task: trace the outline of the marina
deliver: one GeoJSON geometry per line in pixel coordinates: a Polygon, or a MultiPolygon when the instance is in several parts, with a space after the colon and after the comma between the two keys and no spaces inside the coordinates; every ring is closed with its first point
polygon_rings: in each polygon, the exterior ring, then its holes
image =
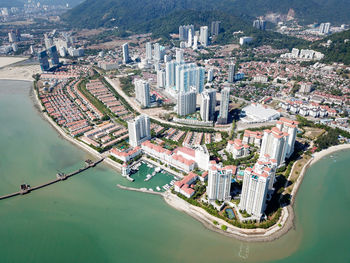
{"type": "MultiPolygon", "coordinates": [[[[147,191],[162,192],[170,189],[170,187],[174,184],[175,180],[174,176],[159,167],[149,163],[145,161],[140,161],[131,167],[129,177],[126,178],[131,182],[130,186],[134,188],[143,189],[147,189],[147,191]]],[[[129,186],[129,182],[126,182],[127,186],[129,186]]]]}

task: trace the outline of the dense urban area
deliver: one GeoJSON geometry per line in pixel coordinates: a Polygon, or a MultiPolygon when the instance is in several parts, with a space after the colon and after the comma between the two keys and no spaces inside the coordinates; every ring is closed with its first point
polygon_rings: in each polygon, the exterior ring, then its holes
{"type": "Polygon", "coordinates": [[[175,31],[141,32],[116,27],[76,28],[64,21],[64,14],[70,9],[69,5],[52,5],[30,1],[22,6],[1,8],[0,17],[0,54],[4,56],[23,56],[29,59],[19,63],[18,67],[40,66],[40,72],[33,71],[34,89],[43,113],[50,118],[53,125],[76,143],[122,172],[122,176],[131,181],[142,165],[154,168],[154,172],[143,176],[146,182],[166,171],[175,178],[168,184],[154,188],[141,188],[146,192],[166,193],[169,198],[184,201],[186,205],[199,207],[205,211],[204,217],[218,219],[210,220],[214,227],[227,232],[227,224],[244,229],[267,229],[273,226],[281,227],[289,205],[296,192],[303,174],[315,153],[333,146],[350,142],[350,62],[346,53],[340,58],[332,51],[338,47],[338,52],[343,52],[343,44],[348,48],[350,36],[347,24],[333,24],[326,21],[305,25],[299,24],[291,9],[284,17],[258,17],[239,29],[230,31],[226,21],[217,16],[212,20],[178,24],[175,31]]]}

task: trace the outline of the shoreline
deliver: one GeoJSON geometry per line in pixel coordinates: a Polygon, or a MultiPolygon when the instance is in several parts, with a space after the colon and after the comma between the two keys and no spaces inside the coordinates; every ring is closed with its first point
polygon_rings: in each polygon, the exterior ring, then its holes
{"type": "MultiPolygon", "coordinates": [[[[350,149],[350,144],[342,144],[340,145],[334,146],[316,153],[312,157],[305,165],[302,170],[300,175],[295,183],[291,195],[291,201],[290,205],[283,207],[281,216],[276,224],[267,229],[263,229],[259,228],[255,229],[249,229],[239,228],[232,225],[221,219],[211,215],[201,208],[190,204],[177,196],[167,191],[162,195],[165,203],[179,211],[183,212],[195,219],[208,229],[223,235],[237,239],[246,242],[270,242],[279,238],[288,233],[290,229],[295,228],[294,218],[295,218],[294,208],[296,195],[307,171],[311,166],[323,158],[338,151],[350,149]],[[225,231],[220,228],[221,225],[227,225],[227,230],[225,231]],[[214,220],[218,222],[218,226],[213,224],[214,220]]],[[[44,118],[62,137],[95,157],[100,158],[104,157],[104,156],[83,143],[76,140],[70,136],[49,117],[47,113],[43,112],[43,107],[38,97],[37,91],[32,86],[30,90],[30,95],[35,97],[34,100],[34,107],[38,106],[37,109],[44,118]]],[[[105,163],[120,172],[122,167],[108,158],[103,159],[105,163]]],[[[33,86],[33,80],[24,80],[16,78],[18,79],[10,79],[8,80],[27,81],[31,81],[33,86]]],[[[127,190],[134,190],[123,186],[118,186],[119,188],[127,190]]],[[[136,190],[139,192],[149,193],[141,190],[136,190]]]]}

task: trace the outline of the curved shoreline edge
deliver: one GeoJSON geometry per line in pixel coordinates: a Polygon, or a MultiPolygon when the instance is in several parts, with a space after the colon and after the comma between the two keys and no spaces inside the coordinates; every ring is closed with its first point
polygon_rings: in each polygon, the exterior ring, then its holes
{"type": "MultiPolygon", "coordinates": [[[[291,195],[291,204],[282,208],[282,212],[281,216],[276,224],[267,229],[245,229],[236,227],[217,217],[211,215],[201,208],[192,205],[168,191],[163,194],[159,193],[167,204],[179,211],[183,212],[202,223],[202,225],[208,229],[223,235],[237,239],[246,242],[271,242],[281,237],[287,233],[293,228],[295,228],[295,215],[294,208],[296,195],[307,171],[311,166],[326,156],[338,151],[350,149],[350,144],[343,144],[341,145],[333,146],[320,152],[315,153],[309,161],[304,166],[293,188],[291,195]],[[221,229],[221,225],[227,225],[227,230],[225,231],[221,229]],[[218,222],[218,226],[213,224],[214,220],[218,222]]],[[[39,108],[40,113],[49,124],[65,139],[98,158],[104,156],[88,146],[72,138],[63,131],[46,113],[42,112],[43,108],[38,97],[38,95],[35,89],[31,89],[33,92],[34,102],[39,108]]],[[[121,171],[121,166],[107,158],[103,161],[115,170],[121,171]]],[[[118,185],[118,187],[122,189],[136,191],[146,193],[150,193],[148,192],[133,188],[118,185]]]]}

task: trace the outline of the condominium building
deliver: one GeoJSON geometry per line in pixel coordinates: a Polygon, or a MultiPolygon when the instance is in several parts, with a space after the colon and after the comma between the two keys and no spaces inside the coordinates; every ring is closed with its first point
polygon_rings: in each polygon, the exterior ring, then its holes
{"type": "Polygon", "coordinates": [[[149,42],[147,42],[146,45],[146,60],[152,60],[152,44],[149,42]]]}
{"type": "Polygon", "coordinates": [[[265,30],[266,28],[266,22],[265,20],[257,19],[258,20],[254,20],[253,24],[253,28],[254,27],[261,30],[265,30]]]}
{"type": "Polygon", "coordinates": [[[200,112],[202,120],[203,121],[207,122],[208,121],[213,121],[215,117],[216,97],[216,90],[212,89],[208,89],[201,93],[201,101],[200,112]]]}
{"type": "Polygon", "coordinates": [[[128,43],[126,43],[122,45],[123,61],[124,64],[126,64],[130,62],[130,58],[129,53],[128,43]]]}
{"type": "Polygon", "coordinates": [[[190,48],[192,47],[193,33],[191,29],[189,29],[188,34],[187,47],[190,48]]]}
{"type": "Polygon", "coordinates": [[[277,127],[273,127],[270,131],[269,129],[264,130],[264,134],[263,138],[260,152],[260,156],[268,156],[271,158],[276,160],[278,166],[282,165],[285,161],[286,155],[288,148],[289,134],[285,132],[280,131],[277,127]]]}
{"type": "Polygon", "coordinates": [[[218,123],[221,124],[227,124],[228,119],[228,115],[230,96],[230,89],[231,88],[227,87],[223,89],[222,88],[221,94],[220,109],[218,119],[218,123]]]}
{"type": "Polygon", "coordinates": [[[207,75],[207,82],[212,82],[213,81],[214,73],[213,69],[209,69],[207,75]]]}
{"type": "Polygon", "coordinates": [[[139,146],[142,142],[150,139],[151,137],[150,124],[150,120],[148,116],[144,115],[139,115],[139,116],[134,119],[135,120],[128,121],[129,142],[129,144],[133,147],[139,146]]]}
{"type": "Polygon", "coordinates": [[[299,123],[296,121],[291,120],[283,117],[281,117],[279,121],[277,121],[276,127],[281,131],[289,134],[288,138],[286,156],[288,158],[293,154],[294,150],[295,143],[297,131],[298,128],[297,127],[299,123]]]}
{"type": "Polygon", "coordinates": [[[322,34],[329,34],[330,32],[330,28],[331,24],[329,23],[321,23],[319,29],[319,33],[322,34]]]}
{"type": "Polygon", "coordinates": [[[207,190],[206,190],[209,202],[216,201],[214,200],[223,201],[228,201],[231,199],[231,195],[230,195],[232,175],[233,173],[232,168],[228,167],[223,167],[219,165],[215,164],[215,160],[212,164],[211,162],[208,172],[208,183],[207,190]]]}
{"type": "Polygon", "coordinates": [[[177,64],[181,64],[184,63],[184,51],[181,49],[176,49],[176,62],[177,64]]]}
{"type": "Polygon", "coordinates": [[[48,59],[47,51],[41,51],[40,53],[39,51],[38,57],[41,69],[43,72],[49,70],[50,68],[49,62],[48,59]]]}
{"type": "MultiPolygon", "coordinates": [[[[176,80],[176,67],[178,64],[178,63],[174,61],[169,61],[171,62],[167,62],[165,68],[166,88],[172,88],[175,86],[176,80]]],[[[178,52],[176,58],[178,59],[178,52]]]]}
{"type": "Polygon", "coordinates": [[[188,33],[191,28],[192,33],[193,32],[195,32],[194,30],[194,26],[192,25],[183,25],[179,26],[179,40],[182,41],[187,41],[188,39],[188,33]]]}
{"type": "Polygon", "coordinates": [[[52,66],[55,66],[59,64],[59,58],[56,46],[51,46],[48,50],[49,55],[52,66]]]}
{"type": "Polygon", "coordinates": [[[166,72],[163,70],[158,70],[157,73],[157,87],[160,88],[165,88],[166,86],[166,72]]]}
{"type": "Polygon", "coordinates": [[[233,83],[235,80],[235,63],[234,65],[233,63],[229,65],[228,76],[228,81],[229,83],[233,83]]]}
{"type": "Polygon", "coordinates": [[[213,21],[211,24],[211,35],[213,36],[218,35],[220,31],[220,27],[221,21],[213,21]]]}
{"type": "Polygon", "coordinates": [[[150,105],[150,89],[149,84],[148,82],[141,79],[136,79],[134,82],[135,86],[135,90],[136,100],[144,107],[149,107],[150,105]]]}
{"type": "Polygon", "coordinates": [[[191,114],[195,112],[196,110],[196,93],[193,91],[190,91],[186,92],[180,92],[178,93],[177,108],[177,114],[181,116],[183,116],[191,114]]]}
{"type": "Polygon", "coordinates": [[[175,79],[176,89],[179,93],[180,91],[185,92],[189,91],[191,87],[194,87],[197,93],[201,93],[202,92],[204,88],[205,70],[203,67],[199,67],[194,63],[189,63],[187,64],[179,64],[176,66],[175,79]]]}
{"type": "Polygon", "coordinates": [[[269,190],[272,190],[277,164],[276,160],[264,157],[258,161],[253,168],[248,168],[244,171],[244,175],[242,188],[241,197],[239,205],[239,209],[243,210],[252,215],[256,219],[260,220],[265,210],[266,206],[266,201],[269,190]]]}
{"type": "Polygon", "coordinates": [[[201,27],[200,28],[200,42],[203,47],[207,47],[208,45],[208,40],[209,42],[208,36],[209,38],[208,26],[203,26],[201,27]]]}
{"type": "Polygon", "coordinates": [[[193,47],[192,45],[193,50],[197,50],[198,48],[198,37],[196,34],[193,39],[193,47]]]}

